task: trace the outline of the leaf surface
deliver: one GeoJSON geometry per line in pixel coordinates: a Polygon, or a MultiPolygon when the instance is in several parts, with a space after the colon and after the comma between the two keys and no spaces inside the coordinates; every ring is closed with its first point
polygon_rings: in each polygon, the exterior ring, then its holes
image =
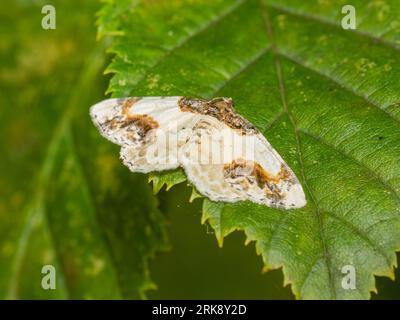
{"type": "MultiPolygon", "coordinates": [[[[233,204],[215,203],[204,199],[202,222],[208,221],[215,230],[219,243],[234,230],[244,230],[249,241],[256,241],[257,253],[262,256],[266,269],[283,268],[286,284],[290,284],[296,297],[304,299],[367,299],[375,288],[375,275],[393,277],[393,268],[396,264],[396,250],[400,250],[400,101],[399,16],[400,5],[396,0],[374,1],[353,1],[357,14],[357,30],[345,30],[340,27],[341,9],[346,1],[252,1],[197,0],[193,1],[157,1],[139,2],[124,8],[116,1],[110,1],[103,9],[103,16],[99,23],[102,31],[102,21],[118,17],[108,34],[118,34],[110,49],[116,56],[106,71],[114,74],[109,87],[114,96],[142,96],[179,95],[209,98],[219,96],[233,97],[237,111],[258,127],[298,176],[305,190],[308,203],[304,209],[287,211],[277,210],[247,202],[233,204]],[[348,291],[341,285],[345,276],[343,266],[354,266],[356,274],[356,288],[348,291]]],[[[169,187],[183,180],[182,174],[173,172],[151,175],[155,191],[159,190],[165,182],[169,187]]]]}

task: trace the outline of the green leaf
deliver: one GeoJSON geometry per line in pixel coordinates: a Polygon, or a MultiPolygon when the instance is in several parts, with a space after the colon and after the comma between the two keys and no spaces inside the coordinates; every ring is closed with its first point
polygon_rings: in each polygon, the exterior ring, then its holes
{"type": "Polygon", "coordinates": [[[153,191],[155,194],[159,192],[164,185],[166,185],[166,190],[168,190],[173,186],[180,183],[185,181],[187,179],[186,178],[182,170],[176,170],[174,171],[167,171],[158,173],[150,174],[149,177],[149,182],[152,182],[153,186],[153,191]]]}
{"type": "Polygon", "coordinates": [[[148,274],[148,260],[157,251],[166,248],[164,216],[157,209],[158,204],[144,176],[129,174],[127,169],[120,165],[117,149],[99,136],[90,119],[88,111],[90,105],[102,99],[105,87],[101,74],[105,64],[103,45],[95,42],[94,18],[98,5],[97,1],[53,1],[58,17],[56,30],[42,30],[40,23],[41,6],[36,3],[29,4],[18,2],[0,9],[2,41],[0,59],[7,63],[0,71],[1,91],[7,93],[0,96],[2,125],[0,139],[2,154],[0,177],[0,193],[3,200],[0,205],[0,285],[2,298],[23,299],[56,298],[89,299],[144,298],[146,290],[155,287],[148,274]],[[42,266],[50,264],[56,267],[56,290],[43,290],[42,285],[42,266]],[[15,17],[22,17],[16,24],[15,17]]]}
{"type": "MultiPolygon", "coordinates": [[[[266,269],[283,268],[286,284],[290,284],[297,298],[348,299],[366,299],[375,288],[375,275],[394,277],[393,268],[396,264],[395,251],[400,249],[400,116],[399,3],[395,0],[365,2],[361,0],[353,0],[357,15],[357,30],[341,29],[341,9],[346,1],[255,1],[201,0],[184,2],[168,1],[135,2],[132,6],[119,5],[118,1],[109,1],[103,8],[99,30],[106,30],[102,22],[117,19],[111,34],[117,32],[110,50],[116,56],[106,72],[113,74],[108,91],[115,96],[140,96],[181,95],[208,98],[219,96],[232,97],[236,104],[236,110],[259,128],[299,177],[306,192],[308,205],[300,210],[281,211],[247,202],[233,204],[215,203],[205,199],[203,209],[203,222],[208,221],[215,230],[219,243],[234,230],[244,230],[249,241],[256,241],[257,253],[262,256],[266,269]],[[342,266],[353,265],[356,271],[356,290],[344,290],[342,266]]],[[[161,182],[170,186],[181,181],[174,172],[151,175],[159,191],[161,182]]]]}

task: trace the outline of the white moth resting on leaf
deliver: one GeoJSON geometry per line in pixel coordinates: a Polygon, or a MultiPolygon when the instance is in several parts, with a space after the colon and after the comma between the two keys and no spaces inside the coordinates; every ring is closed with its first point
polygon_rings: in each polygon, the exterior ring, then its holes
{"type": "Polygon", "coordinates": [[[181,97],[151,97],[133,98],[110,99],[105,100],[91,107],[90,112],[93,122],[105,138],[121,146],[120,156],[123,162],[131,171],[145,173],[175,169],[181,166],[190,181],[201,194],[214,201],[234,202],[246,200],[269,206],[287,209],[303,207],[306,203],[304,192],[296,176],[256,127],[235,112],[231,98],[217,98],[209,100],[181,97]]]}

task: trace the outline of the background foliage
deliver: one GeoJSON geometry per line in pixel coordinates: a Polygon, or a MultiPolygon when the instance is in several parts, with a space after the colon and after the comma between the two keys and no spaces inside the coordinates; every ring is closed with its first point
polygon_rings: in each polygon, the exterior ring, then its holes
{"type": "MultiPolygon", "coordinates": [[[[367,298],[374,287],[373,273],[389,275],[399,244],[400,127],[399,98],[399,7],[395,1],[353,1],[358,13],[359,30],[345,32],[338,27],[342,1],[269,1],[263,6],[257,1],[106,1],[101,5],[96,1],[51,1],[57,10],[57,31],[41,30],[41,6],[49,2],[20,0],[0,9],[2,41],[0,45],[1,130],[0,195],[0,285],[2,298],[143,298],[147,289],[158,286],[159,290],[146,292],[150,298],[293,298],[290,287],[299,298],[367,298]],[[162,187],[165,182],[170,187],[185,178],[179,173],[150,176],[158,197],[153,196],[145,176],[133,174],[120,164],[117,148],[100,137],[89,120],[88,106],[104,97],[108,80],[100,74],[109,63],[104,53],[107,46],[115,57],[107,72],[114,73],[108,91],[117,96],[136,95],[192,95],[206,97],[225,95],[234,97],[238,111],[259,127],[302,179],[308,193],[309,207],[288,213],[247,203],[225,206],[198,199],[189,204],[190,190],[182,183],[167,192],[162,187]],[[359,266],[358,291],[346,292],[340,289],[340,266],[349,262],[359,266]],[[57,269],[57,291],[41,290],[41,266],[52,263],[57,269]],[[264,264],[271,269],[284,265],[287,287],[282,287],[283,277],[281,270],[260,274],[264,264]],[[235,229],[245,230],[246,234],[234,233],[225,240],[223,250],[217,248],[214,237],[220,241],[235,229]],[[95,42],[94,13],[100,10],[97,33],[103,41],[95,42]],[[254,241],[243,247],[246,238],[257,242],[257,251],[263,255],[263,263],[254,253],[254,241]],[[202,212],[214,229],[199,224],[202,212]],[[147,264],[156,251],[163,253],[147,264]],[[101,44],[112,37],[112,43],[101,44]]],[[[400,286],[386,278],[378,280],[379,298],[400,298],[400,286]]]]}

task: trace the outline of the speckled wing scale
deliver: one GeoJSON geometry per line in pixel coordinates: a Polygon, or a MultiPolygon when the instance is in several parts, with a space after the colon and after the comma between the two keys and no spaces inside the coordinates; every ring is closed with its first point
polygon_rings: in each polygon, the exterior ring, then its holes
{"type": "Polygon", "coordinates": [[[131,171],[144,173],[174,169],[182,166],[190,181],[200,193],[214,201],[234,202],[246,200],[269,206],[287,209],[303,207],[306,203],[304,192],[296,176],[265,138],[253,125],[234,111],[232,99],[226,98],[218,98],[207,100],[183,97],[133,97],[127,98],[105,100],[91,107],[90,112],[93,122],[104,137],[121,146],[121,160],[131,171]]]}

